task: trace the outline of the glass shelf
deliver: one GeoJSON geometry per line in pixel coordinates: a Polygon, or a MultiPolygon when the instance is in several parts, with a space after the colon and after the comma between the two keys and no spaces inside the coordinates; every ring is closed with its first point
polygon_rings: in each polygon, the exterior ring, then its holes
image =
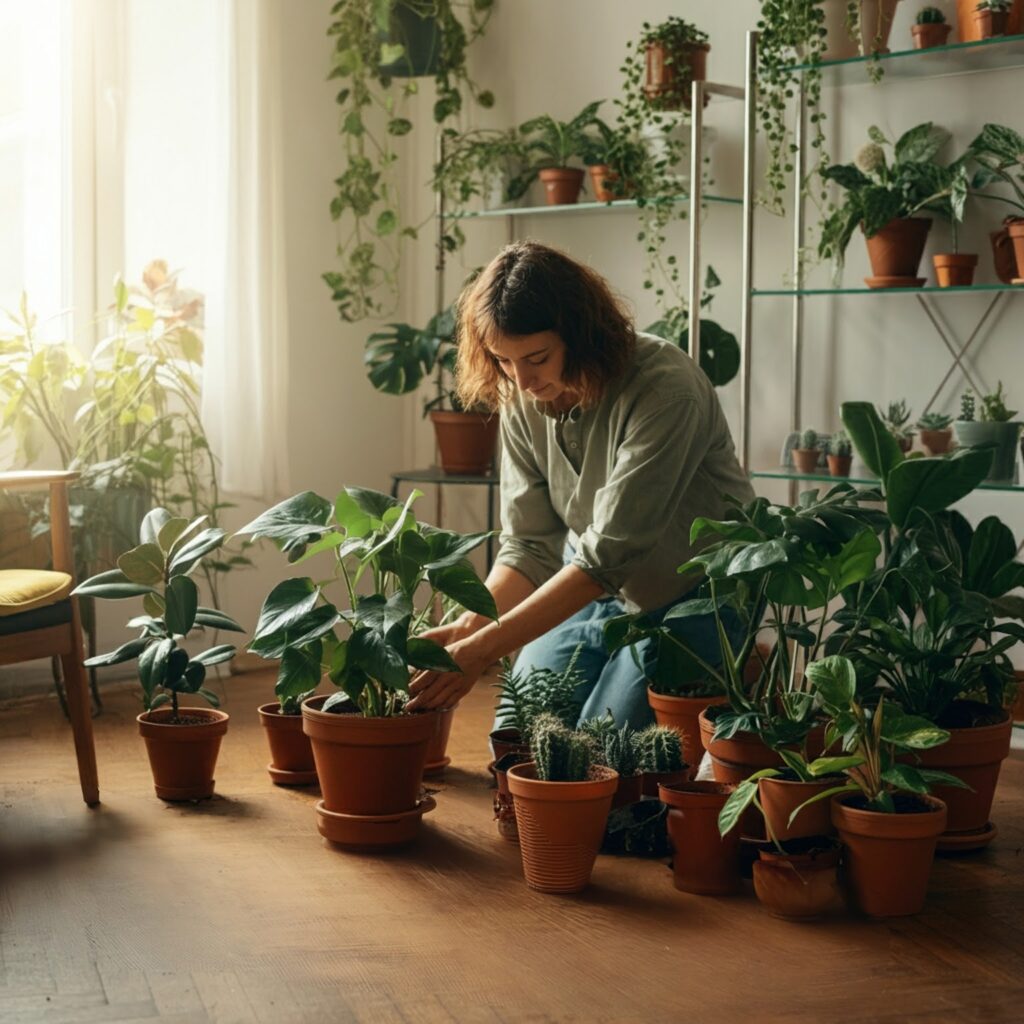
{"type": "MultiPolygon", "coordinates": [[[[876,486],[880,483],[877,478],[866,476],[852,476],[845,478],[834,477],[825,471],[815,474],[802,474],[784,467],[750,470],[750,478],[799,481],[813,483],[822,482],[833,484],[845,481],[857,485],[876,486]]],[[[978,489],[1001,492],[1024,492],[1024,483],[1009,481],[983,482],[978,489]]]]}
{"type": "Polygon", "coordinates": [[[1005,284],[1000,283],[965,286],[941,287],[937,285],[930,285],[914,288],[876,288],[859,287],[841,288],[769,289],[752,289],[752,297],[779,296],[787,297],[802,296],[845,295],[896,295],[919,294],[939,294],[954,293],[961,294],[1024,291],[1024,284],[1005,284]]]}
{"type": "MultiPolygon", "coordinates": [[[[911,49],[896,51],[874,57],[855,57],[843,60],[823,62],[817,66],[821,72],[821,83],[824,88],[869,84],[868,64],[876,60],[884,73],[884,80],[890,78],[903,79],[943,77],[996,71],[1024,67],[1024,34],[968,42],[959,42],[923,50],[911,49]]],[[[792,72],[811,70],[815,65],[803,64],[785,69],[792,72]]]]}
{"type": "MultiPolygon", "coordinates": [[[[584,202],[572,204],[550,205],[527,207],[513,207],[480,211],[462,211],[445,214],[445,219],[476,219],[518,216],[548,215],[622,209],[636,209],[638,204],[636,199],[623,199],[606,202],[584,202]]],[[[742,199],[705,194],[702,198],[704,202],[731,205],[742,205],[742,199]]],[[[668,200],[673,204],[689,203],[689,195],[681,194],[668,200]]]]}

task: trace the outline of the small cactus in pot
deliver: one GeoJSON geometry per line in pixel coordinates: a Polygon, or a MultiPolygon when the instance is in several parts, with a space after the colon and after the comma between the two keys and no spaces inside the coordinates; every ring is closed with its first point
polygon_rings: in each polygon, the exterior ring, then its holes
{"type": "Polygon", "coordinates": [[[946,414],[930,412],[923,415],[918,419],[917,424],[922,445],[931,457],[946,454],[950,450],[952,443],[952,434],[951,425],[954,417],[946,414]]]}
{"type": "Polygon", "coordinates": [[[532,731],[532,749],[536,766],[537,779],[548,782],[581,782],[587,779],[591,764],[592,746],[587,736],[571,730],[553,715],[542,715],[535,720],[532,731]]]}
{"type": "Polygon", "coordinates": [[[945,45],[952,27],[947,22],[944,14],[939,8],[932,6],[925,6],[916,14],[915,23],[911,29],[915,49],[923,49],[945,45]]]}
{"type": "Polygon", "coordinates": [[[638,733],[637,739],[640,761],[640,768],[644,777],[644,795],[657,797],[659,783],[669,785],[686,780],[689,776],[689,768],[683,757],[682,740],[678,731],[672,728],[661,726],[652,726],[638,733]]]}
{"type": "Polygon", "coordinates": [[[845,431],[839,430],[829,438],[826,448],[826,455],[830,474],[834,477],[849,477],[852,463],[852,444],[845,431]]]}
{"type": "Polygon", "coordinates": [[[792,455],[797,472],[809,475],[817,472],[821,454],[820,447],[820,437],[814,429],[806,429],[801,432],[798,445],[792,449],[792,455]]]}

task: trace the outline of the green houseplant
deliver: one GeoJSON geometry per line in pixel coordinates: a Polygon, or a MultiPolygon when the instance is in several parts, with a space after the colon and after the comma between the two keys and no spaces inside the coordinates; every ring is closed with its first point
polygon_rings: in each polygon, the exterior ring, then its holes
{"type": "Polygon", "coordinates": [[[915,49],[925,49],[945,45],[952,27],[946,22],[945,14],[938,8],[931,6],[927,6],[920,9],[911,28],[915,49]]]}
{"type": "Polygon", "coordinates": [[[404,713],[411,668],[458,670],[445,648],[417,635],[428,621],[433,600],[439,593],[493,620],[497,615],[493,599],[467,560],[467,555],[488,537],[484,534],[461,535],[417,522],[412,509],[418,490],[403,504],[383,494],[360,488],[344,488],[333,502],[307,491],[272,507],[242,529],[239,534],[272,539],[295,565],[319,553],[331,558],[333,570],[329,576],[289,578],[274,588],[265,600],[249,650],[267,659],[280,659],[277,695],[297,699],[315,689],[324,673],[339,690],[328,697],[309,697],[302,702],[303,728],[311,740],[323,798],[317,805],[318,827],[326,839],[352,846],[388,846],[414,838],[421,815],[434,806],[432,800],[420,801],[420,785],[430,742],[438,727],[438,712],[404,713]],[[420,589],[429,592],[418,608],[420,589]],[[326,591],[341,591],[333,601],[326,591]],[[364,580],[370,593],[359,590],[364,580]]]}
{"type": "Polygon", "coordinates": [[[174,516],[164,508],[155,508],[142,519],[139,545],[119,556],[117,568],[91,577],[76,588],[75,595],[118,600],[142,596],[145,614],[133,617],[127,625],[140,631],[137,637],[113,651],[87,660],[86,665],[99,668],[136,660],[144,709],[137,719],[148,753],[158,797],[171,802],[209,798],[214,793],[214,768],[229,716],[218,709],[219,697],[204,685],[208,668],[232,659],[236,653],[233,645],[216,645],[192,657],[180,644],[196,628],[242,632],[242,627],[220,611],[199,605],[199,590],[191,577],[206,556],[220,548],[226,536],[222,529],[205,526],[206,516],[191,520],[174,516]],[[178,697],[195,694],[204,699],[211,708],[182,707],[178,697]]]}
{"type": "MultiPolygon", "coordinates": [[[[626,59],[627,68],[643,68],[643,94],[648,104],[654,109],[667,110],[681,110],[689,107],[693,81],[704,81],[706,74],[707,56],[710,50],[707,33],[681,17],[669,16],[666,20],[656,25],[644,21],[641,33],[626,59]]],[[[632,81],[634,76],[627,73],[627,81],[632,81]]]]}
{"type": "Polygon", "coordinates": [[[1011,0],[981,0],[975,5],[973,17],[976,33],[979,39],[986,39],[1006,34],[1011,6],[1011,0]]]}
{"type": "Polygon", "coordinates": [[[574,159],[582,161],[591,150],[598,109],[603,101],[596,101],[587,105],[569,121],[563,122],[547,114],[542,114],[527,120],[518,127],[523,140],[527,161],[527,167],[518,178],[513,180],[515,190],[539,177],[544,186],[547,205],[571,204],[577,202],[585,173],[582,168],[569,166],[574,159]]]}
{"type": "Polygon", "coordinates": [[[992,462],[987,478],[991,481],[1013,481],[1017,474],[1017,444],[1021,433],[1022,423],[1014,418],[1018,414],[1006,407],[1001,380],[995,392],[981,397],[980,419],[976,419],[976,403],[973,393],[969,391],[962,396],[960,417],[953,423],[957,441],[961,447],[989,447],[992,451],[992,462]]]}
{"type": "Polygon", "coordinates": [[[990,199],[1008,203],[1013,210],[1004,222],[1006,235],[998,234],[992,238],[998,270],[1000,262],[999,255],[1003,237],[1008,236],[1014,247],[1017,279],[1024,279],[1024,136],[1012,128],[995,124],[986,124],[967,149],[966,157],[978,166],[971,183],[972,194],[984,199],[990,199]],[[997,184],[1007,186],[1011,194],[991,194],[986,190],[997,184]]]}
{"type": "Polygon", "coordinates": [[[452,0],[339,0],[333,5],[327,34],[335,43],[328,80],[337,82],[338,123],[344,151],[344,170],[334,183],[336,190],[330,204],[330,215],[339,227],[338,257],[340,268],[322,274],[343,321],[354,321],[384,314],[396,301],[397,273],[404,239],[416,237],[420,225],[410,223],[400,208],[398,183],[399,139],[413,131],[414,123],[405,113],[402,101],[419,91],[416,75],[433,75],[436,91],[432,117],[439,126],[463,110],[465,94],[482,107],[493,106],[493,94],[478,87],[468,74],[467,49],[483,33],[494,7],[494,0],[477,0],[465,5],[452,0]],[[428,38],[421,47],[418,39],[425,34],[428,38]]]}

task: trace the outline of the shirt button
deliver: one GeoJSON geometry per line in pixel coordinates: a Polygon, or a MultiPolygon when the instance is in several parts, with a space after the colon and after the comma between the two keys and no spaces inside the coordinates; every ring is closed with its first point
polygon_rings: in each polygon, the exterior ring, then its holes
{"type": "Polygon", "coordinates": [[[579,446],[577,442],[571,442],[569,446],[573,449],[578,449],[579,446]]]}

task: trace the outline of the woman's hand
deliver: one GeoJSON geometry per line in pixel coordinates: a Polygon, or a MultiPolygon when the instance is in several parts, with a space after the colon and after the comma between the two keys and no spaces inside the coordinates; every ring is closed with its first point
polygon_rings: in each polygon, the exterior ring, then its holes
{"type": "Polygon", "coordinates": [[[466,612],[448,624],[434,627],[419,634],[422,638],[430,640],[442,646],[447,647],[470,636],[489,620],[466,612]]]}
{"type": "Polygon", "coordinates": [[[481,645],[471,637],[446,646],[448,653],[460,668],[462,672],[445,672],[425,670],[418,672],[410,682],[409,690],[412,698],[405,707],[410,711],[438,709],[454,707],[472,688],[493,660],[489,654],[481,650],[481,645]]]}

